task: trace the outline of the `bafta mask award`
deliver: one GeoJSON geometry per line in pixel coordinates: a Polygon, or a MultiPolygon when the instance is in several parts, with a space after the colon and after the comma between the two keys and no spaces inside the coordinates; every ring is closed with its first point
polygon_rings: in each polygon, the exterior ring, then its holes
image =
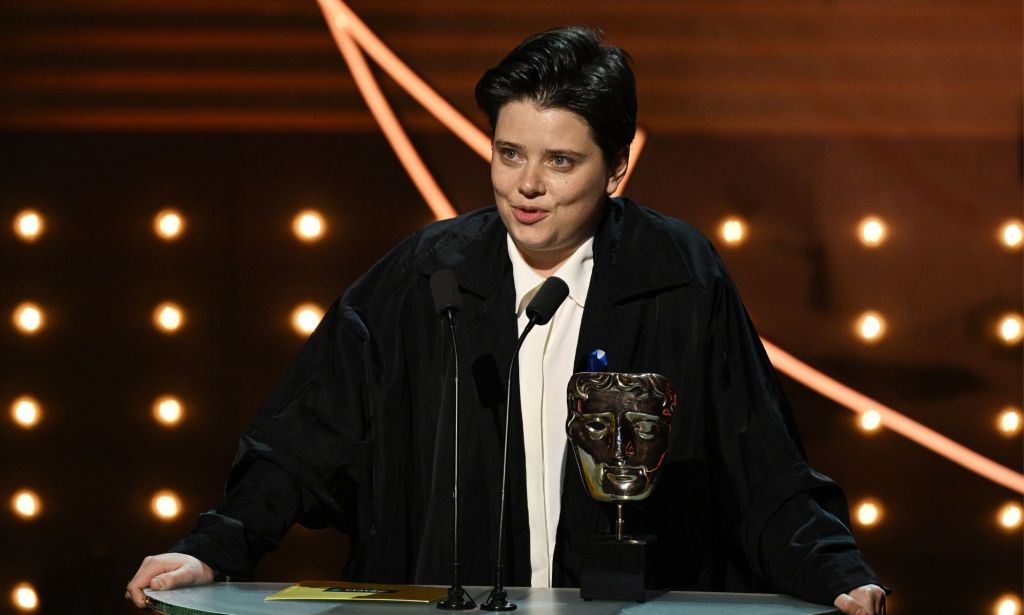
{"type": "Polygon", "coordinates": [[[651,494],[671,441],[672,417],[677,401],[676,393],[668,379],[658,374],[634,374],[603,372],[580,372],[570,378],[567,392],[568,414],[566,429],[582,480],[589,494],[598,501],[614,503],[616,508],[615,531],[613,535],[596,535],[589,538],[581,547],[581,597],[585,600],[644,600],[647,552],[654,535],[628,536],[624,534],[623,504],[627,502],[643,500],[651,494]]]}

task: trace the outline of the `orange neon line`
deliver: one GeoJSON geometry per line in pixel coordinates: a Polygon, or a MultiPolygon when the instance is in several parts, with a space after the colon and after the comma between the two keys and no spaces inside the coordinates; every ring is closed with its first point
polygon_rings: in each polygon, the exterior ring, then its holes
{"type": "Polygon", "coordinates": [[[330,23],[331,31],[363,97],[386,137],[409,176],[438,220],[455,217],[457,213],[448,200],[421,159],[387,102],[358,47],[344,28],[333,19],[330,23]]]}
{"type": "Polygon", "coordinates": [[[775,368],[815,391],[845,406],[856,413],[862,413],[873,410],[881,416],[881,423],[894,431],[975,473],[1015,491],[1024,493],[1024,476],[981,455],[892,409],[855,391],[809,366],[762,338],[763,343],[775,368]]]}
{"type": "Polygon", "coordinates": [[[491,139],[438,94],[390,50],[342,0],[317,0],[326,17],[332,32],[339,26],[343,27],[378,65],[386,72],[429,112],[481,157],[489,162],[491,155],[491,139]]]}
{"type": "Polygon", "coordinates": [[[626,173],[613,195],[614,196],[621,196],[627,184],[630,179],[647,139],[646,133],[643,129],[638,127],[635,134],[634,139],[630,147],[626,173]]]}

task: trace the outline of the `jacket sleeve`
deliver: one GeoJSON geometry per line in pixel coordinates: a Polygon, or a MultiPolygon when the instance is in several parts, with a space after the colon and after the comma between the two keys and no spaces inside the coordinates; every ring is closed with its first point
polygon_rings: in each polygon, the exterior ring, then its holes
{"type": "Polygon", "coordinates": [[[352,534],[368,521],[368,510],[359,510],[370,498],[357,497],[361,489],[369,489],[370,449],[368,400],[373,371],[369,334],[361,316],[341,300],[330,309],[291,366],[285,378],[264,403],[248,430],[244,434],[226,485],[225,495],[212,510],[200,515],[193,530],[169,550],[194,555],[216,571],[219,578],[252,579],[257,562],[266,553],[276,548],[292,524],[297,522],[313,528],[331,525],[352,534]]]}
{"type": "Polygon", "coordinates": [[[772,591],[791,594],[816,603],[831,604],[839,594],[868,583],[878,583],[878,579],[863,557],[852,536],[845,497],[836,483],[809,467],[785,395],[757,334],[727,273],[719,263],[720,275],[715,279],[714,304],[708,340],[708,392],[709,414],[718,444],[721,510],[725,511],[727,525],[753,574],[772,591]]]}
{"type": "Polygon", "coordinates": [[[200,514],[192,531],[172,546],[169,551],[193,555],[214,569],[217,580],[245,581],[254,579],[254,568],[263,555],[275,549],[292,524],[297,521],[311,527],[317,527],[315,498],[290,475],[278,466],[266,460],[257,458],[247,463],[245,469],[237,472],[238,478],[228,489],[226,494],[213,509],[200,514]]]}

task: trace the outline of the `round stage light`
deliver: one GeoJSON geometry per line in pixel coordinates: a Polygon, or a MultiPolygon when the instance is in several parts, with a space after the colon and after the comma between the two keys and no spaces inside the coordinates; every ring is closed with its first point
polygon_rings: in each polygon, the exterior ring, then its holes
{"type": "Polygon", "coordinates": [[[858,505],[856,509],[856,519],[861,526],[870,527],[877,525],[880,521],[882,516],[882,508],[880,504],[873,500],[865,500],[858,505]]]}
{"type": "Polygon", "coordinates": [[[860,338],[864,341],[870,343],[877,342],[885,335],[886,329],[886,322],[883,316],[877,312],[873,311],[866,311],[856,321],[855,329],[860,338]]]}
{"type": "Polygon", "coordinates": [[[13,314],[13,321],[16,328],[24,334],[29,335],[37,333],[43,326],[45,321],[45,317],[41,308],[34,303],[26,302],[19,305],[15,310],[13,314]]]}
{"type": "Polygon", "coordinates": [[[1021,527],[1024,516],[1024,512],[1019,504],[1015,502],[1009,502],[999,509],[998,518],[999,523],[1003,528],[1013,530],[1021,527]]]}
{"type": "Polygon", "coordinates": [[[15,217],[14,228],[16,235],[22,240],[28,243],[33,242],[41,236],[45,227],[44,219],[38,212],[29,209],[21,212],[15,217]]]}
{"type": "Polygon", "coordinates": [[[324,219],[320,213],[314,210],[307,210],[297,214],[293,221],[293,231],[300,240],[307,242],[313,242],[321,239],[325,230],[325,223],[324,219]]]}
{"type": "Polygon", "coordinates": [[[29,396],[21,396],[14,401],[11,405],[11,416],[15,423],[26,429],[34,427],[41,420],[41,408],[37,400],[29,396]]]}
{"type": "Polygon", "coordinates": [[[33,586],[27,582],[23,582],[16,585],[11,594],[11,599],[14,606],[19,612],[33,612],[37,610],[39,605],[39,601],[38,596],[33,586]]]}
{"type": "Polygon", "coordinates": [[[1020,248],[1024,240],[1024,224],[1018,220],[1010,220],[1003,224],[999,232],[999,236],[1000,240],[1005,247],[1012,249],[1020,248]]]}
{"type": "Polygon", "coordinates": [[[175,426],[183,419],[184,408],[181,402],[176,397],[169,396],[163,396],[154,401],[152,408],[154,418],[160,423],[166,426],[175,426]]]}
{"type": "Polygon", "coordinates": [[[157,213],[154,219],[154,230],[161,239],[168,241],[172,241],[176,239],[184,232],[185,222],[183,215],[178,211],[171,209],[166,209],[157,213]]]}
{"type": "Polygon", "coordinates": [[[888,230],[887,226],[883,220],[875,216],[869,216],[860,222],[858,228],[858,236],[862,244],[868,247],[878,247],[884,242],[888,234],[888,230]]]}
{"type": "Polygon", "coordinates": [[[1019,343],[1024,336],[1024,318],[1019,314],[1010,313],[1003,316],[1000,320],[998,326],[998,334],[1001,341],[1007,345],[1011,345],[1019,343]]]}
{"type": "Polygon", "coordinates": [[[745,241],[747,234],[747,225],[741,218],[733,216],[727,218],[720,224],[719,233],[724,242],[729,245],[736,246],[740,245],[745,241]]]}
{"type": "Polygon", "coordinates": [[[874,410],[868,410],[860,415],[859,423],[862,430],[870,432],[878,429],[881,424],[881,417],[880,413],[874,410]]]}
{"type": "Polygon", "coordinates": [[[1017,435],[1021,430],[1022,422],[1022,418],[1020,410],[1008,405],[1000,414],[998,418],[998,428],[1004,435],[1011,436],[1017,435]]]}
{"type": "Polygon", "coordinates": [[[41,502],[39,496],[33,491],[26,489],[22,489],[15,493],[11,500],[11,505],[14,512],[20,517],[27,520],[34,518],[41,512],[41,502]]]}
{"type": "Polygon", "coordinates": [[[181,513],[181,503],[179,497],[172,491],[168,490],[164,490],[157,493],[152,497],[151,504],[151,508],[154,515],[163,520],[173,520],[181,513]]]}
{"type": "Polygon", "coordinates": [[[184,312],[179,306],[171,302],[164,302],[157,306],[153,313],[153,321],[157,328],[163,332],[169,334],[177,332],[184,325],[184,312]]]}
{"type": "Polygon", "coordinates": [[[306,303],[299,306],[293,310],[291,319],[293,328],[298,334],[307,336],[313,332],[323,317],[324,313],[322,309],[317,305],[312,303],[306,303]]]}
{"type": "Polygon", "coordinates": [[[1017,596],[1010,594],[1006,594],[998,599],[995,604],[993,611],[996,615],[1020,615],[1021,609],[1021,602],[1017,596]]]}

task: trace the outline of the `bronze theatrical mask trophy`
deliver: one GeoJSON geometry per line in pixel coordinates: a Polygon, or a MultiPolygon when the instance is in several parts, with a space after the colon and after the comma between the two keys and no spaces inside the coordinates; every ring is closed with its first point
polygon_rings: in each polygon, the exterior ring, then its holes
{"type": "Polygon", "coordinates": [[[566,430],[585,486],[591,497],[602,502],[613,502],[616,506],[615,534],[590,536],[581,547],[581,597],[585,600],[644,600],[648,547],[655,536],[624,536],[623,504],[627,502],[643,500],[651,494],[671,441],[672,415],[678,400],[669,379],[657,374],[633,374],[602,372],[581,372],[573,375],[568,382],[568,416],[566,430]]]}

